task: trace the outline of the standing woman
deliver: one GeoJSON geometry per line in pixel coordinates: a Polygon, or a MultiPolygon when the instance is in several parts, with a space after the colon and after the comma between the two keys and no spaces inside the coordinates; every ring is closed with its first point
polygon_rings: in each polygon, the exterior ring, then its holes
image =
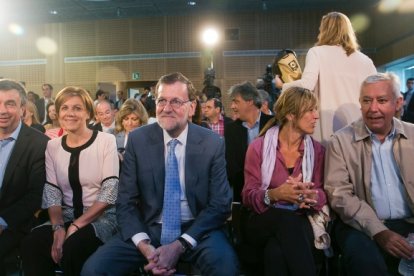
{"type": "Polygon", "coordinates": [[[148,115],[146,109],[140,101],[133,99],[127,99],[122,105],[119,111],[116,116],[115,129],[115,133],[117,148],[119,153],[120,159],[123,160],[123,154],[126,147],[127,142],[129,133],[136,128],[147,124],[148,120],[148,115]]]}
{"type": "Polygon", "coordinates": [[[263,253],[264,275],[316,275],[315,257],[323,252],[316,251],[312,227],[307,216],[319,211],[326,203],[326,196],[322,186],[324,163],[324,149],[322,145],[314,140],[310,136],[313,132],[319,117],[317,109],[317,100],[315,94],[306,89],[294,87],[283,92],[275,104],[275,118],[271,119],[261,132],[259,137],[249,145],[245,160],[245,183],[242,193],[243,202],[251,211],[244,226],[247,242],[255,246],[263,253]]]}
{"type": "Polygon", "coordinates": [[[321,116],[320,117],[320,125],[316,130],[314,136],[316,140],[326,143],[330,136],[337,130],[345,126],[360,117],[359,100],[359,91],[363,80],[368,76],[376,73],[376,69],[371,59],[359,51],[359,47],[356,36],[350,21],[346,15],[338,12],[331,12],[322,17],[319,31],[318,40],[315,46],[308,51],[306,58],[306,64],[301,79],[293,82],[283,84],[280,79],[276,77],[276,86],[284,91],[289,88],[295,86],[305,88],[315,92],[319,99],[321,116]]]}
{"type": "Polygon", "coordinates": [[[58,117],[62,127],[66,130],[67,134],[61,137],[49,141],[46,152],[46,170],[47,180],[44,188],[42,207],[48,209],[50,221],[34,229],[24,240],[21,252],[23,260],[24,275],[28,276],[43,275],[55,275],[55,267],[57,263],[63,270],[64,275],[79,275],[84,262],[96,249],[110,238],[116,231],[115,201],[117,196],[119,164],[117,155],[115,137],[107,133],[90,130],[86,125],[94,115],[93,102],[86,90],[75,87],[66,87],[58,93],[55,103],[58,117]]]}

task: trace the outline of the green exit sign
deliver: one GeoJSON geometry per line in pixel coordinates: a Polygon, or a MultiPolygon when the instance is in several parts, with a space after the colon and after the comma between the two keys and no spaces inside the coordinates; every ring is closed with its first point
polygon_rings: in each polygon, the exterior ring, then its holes
{"type": "Polygon", "coordinates": [[[138,72],[133,72],[132,75],[132,79],[135,80],[139,80],[140,78],[140,73],[138,72]]]}

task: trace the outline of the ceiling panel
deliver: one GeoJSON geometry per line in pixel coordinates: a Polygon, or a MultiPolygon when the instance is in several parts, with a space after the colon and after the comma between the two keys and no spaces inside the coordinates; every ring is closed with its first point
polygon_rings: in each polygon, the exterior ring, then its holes
{"type": "Polygon", "coordinates": [[[311,9],[328,8],[332,9],[365,8],[376,4],[379,0],[2,0],[2,21],[14,21],[20,23],[34,22],[39,23],[77,21],[122,18],[132,18],[166,16],[172,15],[218,13],[230,13],[251,11],[256,12],[267,12],[294,9],[311,9]],[[196,5],[189,5],[188,2],[194,2],[196,5]],[[51,14],[51,11],[56,11],[58,14],[51,14]]]}

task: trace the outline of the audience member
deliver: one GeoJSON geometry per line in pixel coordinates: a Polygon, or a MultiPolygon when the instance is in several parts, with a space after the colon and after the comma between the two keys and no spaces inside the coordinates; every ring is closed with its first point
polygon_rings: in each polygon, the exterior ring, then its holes
{"type": "Polygon", "coordinates": [[[117,100],[115,104],[115,109],[120,110],[121,108],[121,107],[126,100],[126,96],[125,98],[124,93],[122,90],[118,90],[117,93],[117,100]]]}
{"type": "Polygon", "coordinates": [[[145,108],[141,103],[142,102],[133,99],[126,100],[117,114],[116,118],[115,129],[115,134],[117,147],[119,155],[121,161],[123,161],[123,156],[126,146],[128,139],[129,133],[136,128],[147,124],[148,120],[148,115],[145,108]]]}
{"type": "Polygon", "coordinates": [[[154,90],[153,92],[154,87],[152,86],[150,87],[146,87],[144,88],[144,92],[145,98],[143,99],[143,103],[150,117],[155,117],[156,108],[155,103],[156,96],[154,90]]]}
{"type": "Polygon", "coordinates": [[[402,120],[407,122],[414,123],[414,96],[413,98],[414,90],[414,78],[408,78],[406,82],[407,91],[404,94],[404,106],[402,120]]]}
{"type": "Polygon", "coordinates": [[[39,98],[39,96],[35,93],[32,91],[28,91],[27,94],[27,101],[29,101],[33,103],[34,105],[36,102],[39,98]]]}
{"type": "Polygon", "coordinates": [[[259,132],[272,117],[268,115],[261,113],[260,109],[262,101],[257,89],[249,82],[245,82],[231,87],[229,93],[231,100],[231,107],[234,113],[237,114],[238,119],[227,125],[224,133],[226,148],[227,173],[230,184],[233,188],[233,200],[240,202],[241,200],[241,193],[244,182],[244,169],[245,155],[249,144],[258,136],[259,132]]]}
{"type": "Polygon", "coordinates": [[[268,115],[274,115],[272,112],[271,108],[273,107],[269,106],[271,102],[270,96],[268,92],[262,89],[258,89],[258,91],[262,100],[261,112],[268,115]]]}
{"type": "Polygon", "coordinates": [[[60,265],[65,275],[79,275],[84,262],[95,250],[112,236],[117,230],[115,207],[115,201],[117,196],[119,164],[117,155],[115,137],[106,133],[90,130],[87,126],[89,119],[94,117],[93,101],[86,90],[76,87],[66,87],[58,93],[55,101],[58,118],[68,135],[49,141],[46,151],[46,183],[44,187],[42,208],[47,208],[50,220],[42,226],[33,229],[31,233],[22,241],[21,252],[23,262],[24,276],[55,275],[55,269],[56,263],[60,265]]]}
{"type": "Polygon", "coordinates": [[[45,134],[51,139],[58,138],[56,137],[61,137],[64,133],[64,132],[63,128],[61,128],[56,111],[55,103],[54,102],[50,102],[47,106],[47,121],[45,125],[44,126],[46,130],[45,134]]]}
{"type": "Polygon", "coordinates": [[[400,258],[412,258],[414,250],[404,238],[409,233],[414,231],[413,216],[414,188],[413,184],[414,172],[411,166],[414,162],[414,126],[394,118],[394,113],[403,105],[397,77],[389,73],[380,73],[366,78],[362,84],[360,95],[360,99],[362,118],[334,134],[327,148],[325,172],[325,187],[331,207],[339,216],[333,230],[333,234],[342,253],[342,258],[347,275],[397,275],[396,267],[400,258]],[[387,271],[387,263],[391,269],[387,271]]]}
{"type": "Polygon", "coordinates": [[[37,109],[34,103],[30,101],[27,101],[26,104],[24,119],[23,120],[26,125],[33,128],[38,130],[43,133],[45,133],[45,129],[44,126],[39,123],[37,109]]]}
{"type": "Polygon", "coordinates": [[[121,181],[117,204],[117,216],[121,232],[96,252],[85,265],[81,275],[125,275],[137,269],[137,264],[146,264],[145,269],[156,275],[173,275],[178,259],[186,260],[197,267],[202,275],[238,275],[237,258],[224,233],[221,229],[230,213],[231,201],[231,193],[226,177],[223,139],[213,132],[188,122],[189,116],[195,109],[195,90],[191,82],[179,72],[160,77],[156,89],[158,97],[156,102],[158,123],[141,127],[131,133],[127,146],[121,176],[121,181]]]}
{"type": "Polygon", "coordinates": [[[53,102],[52,96],[53,92],[53,88],[51,84],[46,83],[42,85],[43,97],[37,100],[35,104],[36,104],[37,110],[38,110],[39,120],[41,124],[45,124],[46,122],[46,116],[47,112],[46,108],[49,102],[53,102]]]}
{"type": "Polygon", "coordinates": [[[100,89],[99,88],[96,92],[95,97],[94,106],[96,107],[98,103],[99,103],[103,101],[108,101],[108,98],[106,92],[100,89]]]}
{"type": "Polygon", "coordinates": [[[261,132],[261,137],[253,141],[248,148],[246,155],[245,170],[245,184],[242,192],[243,203],[253,211],[248,218],[245,225],[247,241],[257,247],[261,248],[264,253],[264,275],[316,275],[314,256],[316,249],[313,242],[314,238],[311,224],[307,216],[322,209],[326,202],[326,196],[323,189],[324,147],[310,137],[314,130],[319,116],[317,109],[317,100],[315,95],[307,89],[292,87],[285,91],[279,98],[275,106],[276,117],[271,120],[261,132]]]}
{"type": "Polygon", "coordinates": [[[106,100],[102,100],[95,106],[96,112],[97,121],[99,122],[92,126],[92,129],[112,134],[114,133],[115,125],[115,115],[114,111],[113,106],[110,102],[106,100]]]}
{"type": "MultiPolygon", "coordinates": [[[[346,15],[338,12],[331,12],[323,16],[319,29],[318,41],[315,47],[311,48],[307,54],[306,59],[306,64],[301,79],[293,82],[283,84],[283,91],[290,87],[297,86],[305,88],[315,92],[319,100],[320,110],[320,121],[313,137],[324,144],[335,131],[343,127],[357,119],[359,113],[358,92],[362,81],[368,76],[376,73],[376,69],[372,61],[365,55],[359,51],[359,46],[353,29],[350,21],[346,15]]],[[[276,76],[276,86],[282,88],[282,81],[276,76]]]]}
{"type": "Polygon", "coordinates": [[[205,103],[205,109],[204,114],[207,120],[209,127],[215,132],[221,136],[224,136],[224,131],[227,125],[233,121],[232,119],[223,115],[223,106],[220,100],[216,98],[208,99],[205,103]]]}
{"type": "Polygon", "coordinates": [[[189,115],[189,121],[197,125],[210,129],[210,127],[206,121],[204,119],[202,113],[200,101],[196,98],[195,101],[195,105],[196,103],[195,109],[193,113],[189,115]]]}
{"type": "Polygon", "coordinates": [[[0,82],[0,275],[5,275],[5,266],[3,263],[4,259],[12,253],[14,248],[18,247],[22,238],[29,232],[35,219],[34,215],[41,205],[42,190],[46,180],[45,173],[45,151],[48,139],[45,135],[29,127],[22,123],[22,118],[24,113],[26,101],[26,92],[24,87],[18,82],[6,79],[1,79],[0,82]]]}

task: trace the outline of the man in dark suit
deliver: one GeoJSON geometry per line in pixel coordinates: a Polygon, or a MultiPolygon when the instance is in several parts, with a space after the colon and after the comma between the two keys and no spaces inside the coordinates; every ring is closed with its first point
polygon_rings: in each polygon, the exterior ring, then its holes
{"type": "Polygon", "coordinates": [[[224,130],[229,123],[233,122],[232,118],[227,117],[222,114],[223,110],[223,106],[220,100],[216,98],[213,98],[206,101],[205,104],[204,110],[204,114],[207,120],[210,129],[217,133],[221,136],[224,136],[224,130]]]}
{"type": "Polygon", "coordinates": [[[11,253],[14,248],[18,247],[21,239],[30,229],[34,220],[34,213],[40,208],[43,188],[46,179],[45,174],[45,151],[48,138],[43,134],[34,129],[26,126],[21,119],[25,110],[26,92],[23,86],[13,80],[2,79],[0,82],[0,276],[5,274],[3,262],[4,258],[11,253]]]}
{"type": "Polygon", "coordinates": [[[51,84],[46,83],[42,85],[43,97],[37,100],[35,104],[38,111],[39,119],[40,123],[42,124],[46,123],[47,119],[47,109],[46,111],[47,105],[51,102],[53,102],[52,96],[53,92],[53,88],[51,84]]]}
{"type": "Polygon", "coordinates": [[[263,127],[273,116],[267,115],[260,111],[262,100],[255,86],[249,82],[245,82],[243,83],[234,85],[230,89],[229,94],[232,101],[231,106],[232,110],[238,118],[237,120],[227,125],[225,132],[226,155],[228,179],[233,189],[233,200],[241,203],[241,193],[244,183],[244,162],[247,149],[250,142],[256,138],[263,127]]]}
{"type": "Polygon", "coordinates": [[[96,110],[96,116],[99,123],[96,124],[91,127],[94,130],[96,130],[112,134],[114,134],[115,124],[115,114],[113,104],[107,100],[103,100],[97,104],[95,108],[96,110]]]}
{"type": "Polygon", "coordinates": [[[117,216],[120,229],[120,233],[99,249],[84,266],[82,275],[125,275],[137,269],[138,265],[148,263],[144,268],[156,275],[170,275],[174,273],[176,265],[179,259],[187,261],[199,269],[202,275],[238,275],[238,263],[237,258],[222,229],[224,224],[230,213],[231,193],[226,177],[223,139],[213,132],[188,122],[188,118],[194,113],[196,104],[195,90],[191,82],[179,72],[161,77],[156,88],[157,93],[156,110],[158,124],[152,124],[137,129],[130,133],[121,174],[117,204],[117,216]],[[175,153],[177,170],[175,178],[180,191],[177,197],[178,203],[177,211],[169,214],[170,209],[164,205],[172,198],[167,198],[170,183],[169,179],[171,167],[170,158],[175,153]],[[171,217],[178,214],[178,232],[170,242],[163,242],[163,236],[171,217]],[[173,141],[176,145],[174,153],[170,152],[173,141]]]}
{"type": "Polygon", "coordinates": [[[408,78],[406,82],[407,90],[404,94],[404,104],[403,109],[404,107],[404,112],[402,118],[402,120],[407,122],[414,123],[414,94],[414,78],[408,78]]]}

